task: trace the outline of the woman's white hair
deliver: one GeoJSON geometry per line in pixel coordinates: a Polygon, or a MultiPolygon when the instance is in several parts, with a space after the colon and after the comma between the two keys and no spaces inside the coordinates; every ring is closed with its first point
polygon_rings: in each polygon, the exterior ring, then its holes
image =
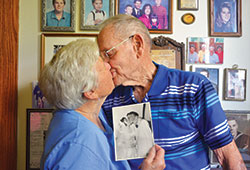
{"type": "Polygon", "coordinates": [[[59,50],[53,57],[51,61],[47,64],[45,66],[41,72],[39,80],[39,86],[44,95],[50,104],[54,106],[58,109],[74,109],[78,108],[88,100],[84,97],[83,93],[91,90],[97,87],[98,79],[96,71],[94,66],[98,59],[99,55],[99,50],[96,42],[89,40],[80,40],[74,41],[68,44],[59,50]]]}
{"type": "Polygon", "coordinates": [[[101,30],[105,28],[106,27],[110,27],[108,28],[114,29],[114,36],[119,39],[125,39],[135,34],[139,34],[142,35],[147,44],[151,47],[151,38],[148,30],[144,24],[143,22],[142,22],[138,19],[136,17],[124,14],[120,14],[109,18],[102,23],[99,28],[101,30]]]}

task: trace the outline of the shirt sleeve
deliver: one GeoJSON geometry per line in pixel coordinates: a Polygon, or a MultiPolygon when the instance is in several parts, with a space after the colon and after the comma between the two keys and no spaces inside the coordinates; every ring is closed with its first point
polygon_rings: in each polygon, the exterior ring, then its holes
{"type": "Polygon", "coordinates": [[[93,14],[94,13],[90,12],[87,17],[86,25],[94,25],[93,14]]]}
{"type": "Polygon", "coordinates": [[[212,150],[219,148],[228,144],[232,141],[233,138],[231,134],[230,129],[227,122],[225,114],[222,108],[218,97],[216,92],[211,83],[211,82],[204,77],[200,82],[200,85],[196,94],[195,95],[194,103],[195,107],[194,117],[196,122],[196,124],[200,132],[203,136],[205,141],[210,147],[212,150]]]}
{"type": "Polygon", "coordinates": [[[79,144],[71,143],[67,143],[69,144],[63,144],[63,146],[55,148],[51,152],[48,156],[44,164],[44,170],[59,170],[57,169],[71,170],[75,169],[75,170],[79,169],[80,170],[90,170],[88,169],[95,170],[99,170],[104,168],[102,167],[106,167],[109,166],[105,164],[104,160],[96,155],[92,150],[87,147],[83,146],[79,144]]]}

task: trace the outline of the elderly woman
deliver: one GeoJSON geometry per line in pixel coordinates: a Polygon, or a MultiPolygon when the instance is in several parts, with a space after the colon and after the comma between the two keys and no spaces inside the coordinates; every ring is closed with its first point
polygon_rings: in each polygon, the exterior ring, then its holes
{"type": "MultiPolygon", "coordinates": [[[[113,141],[113,134],[112,130],[106,122],[102,112],[101,107],[107,95],[111,93],[114,87],[109,64],[105,63],[99,56],[98,48],[96,43],[90,40],[78,40],[70,43],[58,51],[51,61],[45,66],[41,73],[39,80],[39,85],[48,101],[55,106],[56,110],[51,121],[48,132],[44,152],[41,161],[41,169],[54,169],[85,170],[98,170],[103,169],[112,170],[116,170],[130,169],[129,164],[125,161],[115,161],[113,141]]],[[[152,167],[156,167],[164,162],[164,150],[156,145],[150,151],[142,166],[145,170],[152,167]]]]}

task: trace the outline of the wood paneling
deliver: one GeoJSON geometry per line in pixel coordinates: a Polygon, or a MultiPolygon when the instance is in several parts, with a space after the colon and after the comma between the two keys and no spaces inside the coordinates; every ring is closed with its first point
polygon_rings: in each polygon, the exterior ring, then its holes
{"type": "Polygon", "coordinates": [[[0,63],[0,170],[16,170],[17,160],[17,77],[18,69],[17,71],[18,61],[18,29],[19,21],[18,23],[19,15],[19,0],[0,0],[0,63]]]}

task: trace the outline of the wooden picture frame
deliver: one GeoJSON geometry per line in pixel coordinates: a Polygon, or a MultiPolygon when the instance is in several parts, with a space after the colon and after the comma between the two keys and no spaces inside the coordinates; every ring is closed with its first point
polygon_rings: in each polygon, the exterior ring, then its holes
{"type": "Polygon", "coordinates": [[[98,30],[98,25],[106,19],[114,15],[114,0],[101,1],[104,2],[100,11],[100,14],[96,13],[91,0],[81,0],[81,17],[80,26],[81,30],[98,30]],[[98,19],[98,17],[102,17],[99,19],[101,19],[100,23],[96,24],[95,23],[99,22],[98,19]]]}
{"type": "Polygon", "coordinates": [[[40,170],[40,161],[44,148],[46,135],[51,118],[52,120],[53,113],[53,109],[27,109],[27,116],[26,145],[26,170],[40,170]]]}
{"type": "Polygon", "coordinates": [[[180,43],[168,37],[160,36],[159,36],[152,39],[152,43],[151,54],[152,60],[156,62],[157,63],[162,64],[168,67],[169,68],[173,68],[183,70],[185,70],[185,44],[182,42],[180,43]]]}
{"type": "MultiPolygon", "coordinates": [[[[75,4],[76,6],[75,0],[65,0],[65,3],[63,11],[63,15],[59,22],[58,19],[57,20],[54,10],[56,9],[56,5],[53,5],[53,0],[42,0],[42,13],[41,30],[43,31],[62,32],[74,32],[75,30],[75,4]]],[[[62,1],[57,1],[59,2],[64,1],[60,0],[62,1]]]]}
{"type": "Polygon", "coordinates": [[[155,0],[143,0],[140,6],[140,15],[136,15],[133,8],[135,7],[134,0],[115,0],[115,15],[120,14],[125,14],[126,9],[129,4],[131,9],[132,7],[132,14],[141,20],[149,30],[150,33],[165,34],[172,34],[173,32],[173,0],[162,0],[160,5],[158,8],[156,5],[155,0]],[[155,18],[156,22],[152,24],[148,18],[142,15],[143,12],[142,12],[144,8],[149,8],[150,10],[150,14],[152,17],[150,18],[155,18]],[[157,11],[164,11],[162,15],[157,11]]]}
{"type": "MultiPolygon", "coordinates": [[[[241,154],[244,162],[247,168],[250,168],[250,110],[224,110],[226,114],[227,119],[229,126],[230,129],[235,141],[237,148],[238,146],[239,151],[241,154]]],[[[213,152],[210,149],[210,156],[211,164],[211,168],[222,168],[215,156],[213,152]]]]}
{"type": "Polygon", "coordinates": [[[246,86],[247,70],[245,69],[240,69],[236,67],[232,67],[234,68],[225,68],[224,71],[224,78],[225,76],[224,83],[224,100],[233,101],[245,101],[246,99],[246,86]]]}
{"type": "Polygon", "coordinates": [[[209,0],[210,4],[210,34],[211,36],[232,37],[240,37],[242,34],[242,5],[241,0],[230,0],[226,1],[216,0],[209,0]]]}
{"type": "Polygon", "coordinates": [[[76,34],[64,33],[58,34],[60,33],[42,33],[41,36],[41,63],[40,68],[42,69],[44,65],[50,61],[55,53],[58,49],[72,41],[79,39],[90,39],[94,41],[95,41],[97,37],[97,33],[85,34],[78,33],[76,34]]]}
{"type": "Polygon", "coordinates": [[[199,8],[199,0],[178,0],[178,10],[198,10],[199,8]]]}

